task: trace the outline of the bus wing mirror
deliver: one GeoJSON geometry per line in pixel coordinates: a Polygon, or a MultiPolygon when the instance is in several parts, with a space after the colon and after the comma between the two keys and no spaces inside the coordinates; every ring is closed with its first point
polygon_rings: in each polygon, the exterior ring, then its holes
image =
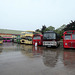
{"type": "Polygon", "coordinates": [[[63,39],[63,36],[62,37],[63,39]]]}

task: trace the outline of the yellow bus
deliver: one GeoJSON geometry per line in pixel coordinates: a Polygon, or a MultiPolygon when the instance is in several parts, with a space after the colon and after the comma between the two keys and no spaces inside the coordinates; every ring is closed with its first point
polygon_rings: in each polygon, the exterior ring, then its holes
{"type": "Polygon", "coordinates": [[[25,34],[26,30],[25,32],[21,32],[21,33],[20,37],[23,38],[25,37],[25,34]]]}
{"type": "Polygon", "coordinates": [[[23,44],[25,43],[25,32],[21,32],[20,38],[21,37],[20,43],[23,44]]]}
{"type": "Polygon", "coordinates": [[[23,44],[32,44],[32,38],[35,33],[35,31],[26,31],[21,33],[21,38],[20,42],[23,44]]]}
{"type": "Polygon", "coordinates": [[[0,36],[0,44],[4,43],[3,42],[3,37],[0,36]]]}

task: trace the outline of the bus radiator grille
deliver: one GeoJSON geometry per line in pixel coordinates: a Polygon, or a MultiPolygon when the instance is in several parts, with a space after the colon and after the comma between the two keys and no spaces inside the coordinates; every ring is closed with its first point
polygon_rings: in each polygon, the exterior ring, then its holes
{"type": "Polygon", "coordinates": [[[75,42],[69,42],[68,45],[70,47],[75,47],[75,42]]]}
{"type": "Polygon", "coordinates": [[[75,47],[75,42],[73,42],[72,45],[72,47],[75,47]]]}
{"type": "Polygon", "coordinates": [[[70,43],[69,41],[68,46],[71,47],[71,42],[70,43]]]}

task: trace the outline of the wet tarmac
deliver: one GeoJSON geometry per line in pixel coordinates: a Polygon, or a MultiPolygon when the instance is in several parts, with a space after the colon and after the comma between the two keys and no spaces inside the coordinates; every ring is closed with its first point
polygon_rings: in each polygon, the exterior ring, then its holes
{"type": "Polygon", "coordinates": [[[64,49],[62,45],[62,44],[57,48],[48,48],[42,47],[40,46],[36,47],[32,45],[17,44],[15,43],[3,43],[3,45],[0,45],[0,75],[75,75],[75,49],[64,49]]]}

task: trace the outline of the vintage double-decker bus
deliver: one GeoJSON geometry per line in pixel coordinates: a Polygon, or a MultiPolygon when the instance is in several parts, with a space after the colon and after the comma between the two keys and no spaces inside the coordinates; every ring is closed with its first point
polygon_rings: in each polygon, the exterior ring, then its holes
{"type": "Polygon", "coordinates": [[[26,34],[25,37],[25,44],[32,44],[32,40],[33,34],[26,34]]]}
{"type": "Polygon", "coordinates": [[[25,37],[25,32],[21,32],[20,38],[21,36],[21,38],[25,37]]]}
{"type": "Polygon", "coordinates": [[[33,34],[36,32],[32,31],[26,31],[21,33],[21,38],[20,42],[24,44],[32,44],[32,40],[33,34]]]}
{"type": "Polygon", "coordinates": [[[75,30],[68,30],[70,31],[65,31],[63,34],[63,47],[66,48],[75,48],[75,30]]]}
{"type": "Polygon", "coordinates": [[[26,30],[25,32],[21,32],[20,38],[21,36],[20,42],[21,44],[25,44],[25,38],[26,30]]]}
{"type": "Polygon", "coordinates": [[[41,34],[34,34],[33,37],[33,42],[32,40],[33,44],[34,46],[37,42],[37,45],[43,45],[43,35],[41,34]]]}
{"type": "Polygon", "coordinates": [[[60,35],[53,31],[46,31],[45,33],[44,31],[43,38],[43,46],[49,47],[53,46],[58,47],[60,44],[59,40],[60,42],[60,35]]]}
{"type": "Polygon", "coordinates": [[[0,44],[4,43],[3,42],[3,37],[0,36],[0,44]]]}

